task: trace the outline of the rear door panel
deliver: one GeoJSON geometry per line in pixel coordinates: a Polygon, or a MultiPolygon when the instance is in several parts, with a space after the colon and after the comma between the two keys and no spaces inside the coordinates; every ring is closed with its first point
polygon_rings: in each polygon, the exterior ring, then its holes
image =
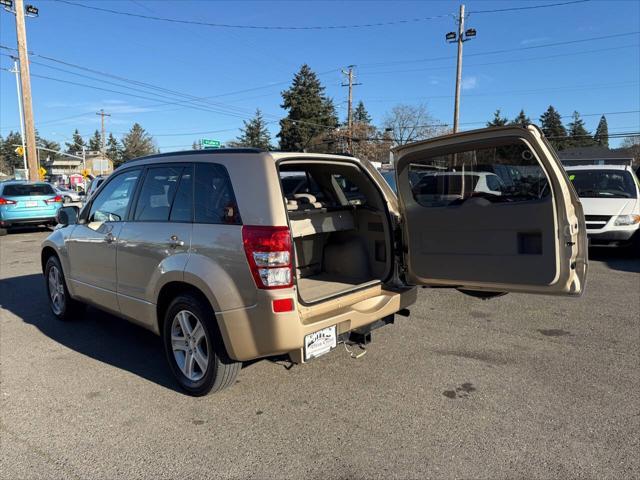
{"type": "Polygon", "coordinates": [[[508,127],[497,129],[488,129],[448,136],[400,148],[396,156],[399,202],[404,221],[403,242],[407,283],[421,285],[452,286],[471,290],[560,294],[581,294],[586,275],[586,236],[581,205],[558,159],[537,128],[508,127]],[[504,190],[500,193],[489,191],[483,186],[488,175],[504,175],[508,170],[510,178],[503,178],[504,190]]]}

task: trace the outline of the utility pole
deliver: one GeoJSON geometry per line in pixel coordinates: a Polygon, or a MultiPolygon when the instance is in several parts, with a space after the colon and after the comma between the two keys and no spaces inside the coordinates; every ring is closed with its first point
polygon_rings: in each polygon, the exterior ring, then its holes
{"type": "Polygon", "coordinates": [[[348,86],[348,116],[347,120],[348,126],[348,150],[351,155],[353,152],[353,124],[352,115],[353,107],[352,109],[353,99],[353,86],[361,85],[361,83],[354,83],[354,74],[353,69],[356,65],[349,65],[347,71],[343,70],[342,69],[342,73],[347,76],[348,82],[342,84],[343,87],[348,86]]]}
{"type": "Polygon", "coordinates": [[[446,40],[450,43],[457,43],[457,64],[456,75],[455,96],[453,133],[458,132],[460,101],[460,94],[462,78],[463,43],[468,40],[476,36],[476,30],[472,28],[464,30],[465,14],[465,6],[460,4],[459,14],[457,18],[458,28],[457,32],[450,32],[446,34],[446,40]]]}
{"type": "MultiPolygon", "coordinates": [[[[34,116],[32,102],[30,75],[26,35],[25,14],[25,9],[23,0],[15,0],[15,10],[17,41],[19,59],[22,102],[24,113],[25,135],[26,154],[28,167],[28,176],[31,181],[35,181],[39,180],[37,151],[36,146],[35,135],[34,116]]],[[[35,13],[37,16],[37,9],[29,5],[31,9],[28,13],[35,13]]]]}
{"type": "MultiPolygon", "coordinates": [[[[105,113],[104,109],[99,109],[101,110],[95,114],[101,116],[101,153],[103,158],[100,159],[100,174],[103,175],[103,163],[105,159],[106,153],[106,137],[104,120],[105,116],[111,117],[111,114],[105,113]]],[[[83,158],[84,156],[84,149],[83,151],[83,158]]]]}
{"type": "Polygon", "coordinates": [[[99,109],[101,110],[95,114],[101,116],[101,152],[104,156],[105,151],[106,141],[104,118],[106,116],[110,118],[111,114],[105,113],[104,109],[99,109]]]}
{"type": "Polygon", "coordinates": [[[22,96],[20,86],[20,79],[18,63],[17,58],[13,57],[12,58],[14,61],[14,65],[11,72],[15,74],[16,78],[16,83],[18,103],[19,115],[20,121],[22,149],[23,163],[26,174],[28,172],[28,168],[26,152],[25,143],[24,120],[22,109],[22,96]]]}

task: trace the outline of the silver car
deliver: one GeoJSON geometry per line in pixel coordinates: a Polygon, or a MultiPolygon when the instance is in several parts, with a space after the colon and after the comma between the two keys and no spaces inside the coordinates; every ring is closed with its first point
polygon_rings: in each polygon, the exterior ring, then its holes
{"type": "Polygon", "coordinates": [[[59,227],[42,244],[42,262],[52,313],[61,320],[80,318],[83,304],[90,304],[141,325],[161,336],[169,366],[181,387],[194,396],[232,386],[243,361],[284,353],[295,363],[306,363],[333,350],[340,343],[369,344],[374,329],[393,323],[395,313],[405,315],[416,298],[416,286],[446,287],[486,298],[509,292],[579,296],[584,290],[587,267],[585,225],[580,203],[556,155],[537,128],[506,127],[459,133],[404,146],[395,151],[397,196],[369,161],[343,156],[305,153],[277,153],[248,149],[180,152],[153,156],[127,162],[104,181],[81,211],[70,206],[59,211],[59,227]],[[412,173],[429,169],[472,172],[477,162],[522,165],[531,176],[511,192],[479,192],[454,182],[435,181],[429,200],[424,199],[412,173]]]}

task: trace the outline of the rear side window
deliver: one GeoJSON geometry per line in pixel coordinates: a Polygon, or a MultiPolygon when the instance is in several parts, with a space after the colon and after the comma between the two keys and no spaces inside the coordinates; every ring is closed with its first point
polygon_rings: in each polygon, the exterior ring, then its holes
{"type": "Polygon", "coordinates": [[[55,193],[51,185],[47,184],[10,184],[4,186],[3,195],[16,197],[23,196],[30,196],[53,195],[55,193]]]}
{"type": "Polygon", "coordinates": [[[159,222],[168,221],[171,208],[178,186],[183,167],[155,167],[149,169],[144,179],[143,185],[139,196],[134,217],[134,221],[154,221],[159,222]]]}
{"type": "Polygon", "coordinates": [[[220,165],[208,163],[200,163],[195,165],[195,179],[194,198],[195,222],[209,224],[240,224],[240,219],[234,194],[226,169],[220,165]]]}
{"type": "Polygon", "coordinates": [[[193,219],[193,166],[190,165],[184,168],[173,203],[170,215],[170,221],[175,222],[191,222],[193,219]]]}

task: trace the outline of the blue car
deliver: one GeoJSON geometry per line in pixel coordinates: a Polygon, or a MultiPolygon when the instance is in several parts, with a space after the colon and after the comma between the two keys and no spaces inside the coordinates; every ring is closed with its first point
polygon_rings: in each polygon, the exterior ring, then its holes
{"type": "Polygon", "coordinates": [[[62,197],[56,193],[51,184],[40,182],[29,182],[9,181],[0,183],[0,234],[5,234],[8,228],[18,225],[52,225],[56,224],[56,215],[63,202],[62,197]]]}

